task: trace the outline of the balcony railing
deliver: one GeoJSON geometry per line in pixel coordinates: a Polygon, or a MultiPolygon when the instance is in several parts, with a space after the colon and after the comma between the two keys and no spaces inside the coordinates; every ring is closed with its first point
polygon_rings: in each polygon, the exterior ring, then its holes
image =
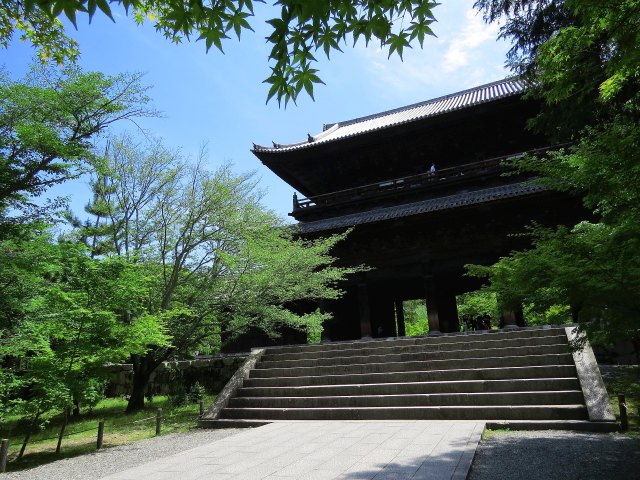
{"type": "Polygon", "coordinates": [[[390,194],[406,191],[407,193],[425,189],[437,188],[465,179],[469,179],[504,170],[512,160],[524,157],[526,155],[541,155],[549,151],[567,146],[567,144],[561,144],[488,159],[480,161],[424,173],[382,181],[311,197],[298,199],[294,193],[293,207],[295,212],[320,207],[338,205],[351,202],[372,199],[390,194]]]}

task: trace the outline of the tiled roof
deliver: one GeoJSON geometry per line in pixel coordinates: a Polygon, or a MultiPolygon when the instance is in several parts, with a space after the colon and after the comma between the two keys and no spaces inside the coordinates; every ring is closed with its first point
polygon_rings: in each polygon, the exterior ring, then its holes
{"type": "Polygon", "coordinates": [[[274,143],[272,147],[266,147],[254,144],[253,152],[283,152],[307,148],[320,144],[355,136],[439,115],[522,93],[525,87],[523,81],[516,79],[506,79],[419,103],[369,116],[359,118],[330,125],[325,125],[324,131],[314,136],[309,136],[308,140],[293,144],[280,144],[274,143]]]}
{"type": "Polygon", "coordinates": [[[462,193],[395,206],[382,208],[304,223],[298,223],[297,225],[302,233],[308,233],[350,227],[361,224],[377,222],[419,214],[490,202],[503,199],[518,197],[540,192],[545,190],[544,186],[528,182],[513,184],[462,193]]]}

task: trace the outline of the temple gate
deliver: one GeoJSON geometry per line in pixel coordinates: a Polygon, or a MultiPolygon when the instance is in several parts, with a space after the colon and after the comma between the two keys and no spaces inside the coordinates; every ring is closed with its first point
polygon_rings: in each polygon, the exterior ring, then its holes
{"type": "MultiPolygon", "coordinates": [[[[324,327],[332,340],[405,335],[402,302],[411,299],[425,299],[427,308],[430,335],[460,331],[455,296],[481,287],[479,280],[464,275],[466,264],[490,264],[514,250],[528,246],[527,237],[516,236],[534,221],[545,226],[574,222],[585,215],[578,200],[531,182],[531,177],[510,171],[510,161],[527,153],[537,155],[558,146],[526,129],[526,121],[539,111],[536,103],[522,98],[525,86],[518,80],[504,80],[394,110],[325,126],[322,132],[300,143],[265,146],[254,145],[253,152],[266,166],[305,197],[294,195],[292,216],[297,220],[301,235],[310,238],[353,228],[347,240],[337,247],[335,254],[342,265],[368,265],[373,269],[350,277],[343,287],[346,293],[342,299],[321,305],[334,313],[334,320],[324,327]]],[[[523,321],[518,312],[504,312],[505,328],[514,328],[523,321]]]]}

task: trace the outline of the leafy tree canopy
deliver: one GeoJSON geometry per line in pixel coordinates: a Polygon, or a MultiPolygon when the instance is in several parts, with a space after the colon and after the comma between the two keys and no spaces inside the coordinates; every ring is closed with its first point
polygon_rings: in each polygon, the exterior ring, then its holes
{"type": "MultiPolygon", "coordinates": [[[[266,21],[272,29],[266,40],[272,47],[269,57],[271,74],[265,81],[271,85],[267,101],[275,96],[279,103],[294,100],[304,89],[312,98],[314,85],[322,82],[314,67],[317,51],[322,51],[328,58],[332,51],[339,51],[349,41],[378,41],[390,54],[397,53],[401,58],[404,51],[416,38],[421,46],[426,36],[433,35],[431,24],[435,21],[432,11],[438,4],[431,0],[398,1],[378,0],[277,0],[272,3],[279,15],[266,21]]],[[[6,47],[15,31],[21,32],[22,38],[31,41],[44,59],[51,58],[59,62],[75,59],[78,55],[78,45],[65,34],[64,28],[58,17],[64,14],[74,26],[79,15],[87,15],[90,21],[97,12],[113,20],[112,5],[119,5],[131,12],[137,22],[152,21],[158,32],[177,44],[184,38],[204,41],[207,52],[213,46],[222,51],[224,42],[232,35],[239,39],[244,30],[253,30],[251,25],[254,9],[252,0],[234,0],[185,2],[181,0],[158,1],[154,0],[27,0],[9,0],[0,6],[0,43],[6,47]]]]}
{"type": "Polygon", "coordinates": [[[491,281],[490,289],[497,292],[505,302],[524,303],[539,314],[562,305],[572,307],[572,313],[590,333],[607,339],[632,338],[640,348],[640,268],[638,252],[640,216],[640,66],[640,0],[611,1],[591,0],[480,0],[475,4],[484,9],[488,20],[505,19],[502,35],[514,41],[509,60],[514,69],[530,80],[529,95],[544,102],[542,113],[531,125],[549,136],[572,141],[573,146],[541,158],[526,158],[519,162],[519,169],[540,174],[539,181],[551,188],[580,196],[586,208],[593,212],[592,219],[572,226],[549,229],[534,226],[530,232],[533,242],[532,250],[514,253],[491,267],[471,267],[472,273],[487,276],[491,281]]]}
{"type": "Polygon", "coordinates": [[[162,317],[172,344],[155,346],[141,355],[132,351],[131,358],[134,369],[134,388],[128,409],[142,408],[148,377],[163,360],[193,355],[195,351],[216,351],[222,340],[229,340],[253,328],[275,337],[283,325],[317,335],[327,315],[317,310],[295,312],[286,308],[294,302],[337,298],[342,294],[336,284],[355,269],[335,268],[330,250],[344,235],[308,242],[296,238],[280,219],[259,204],[261,196],[253,174],[235,175],[227,164],[211,172],[203,167],[205,151],[196,163],[188,162],[156,141],[141,144],[128,137],[112,140],[103,171],[93,181],[94,198],[87,210],[91,218],[85,222],[69,217],[76,227],[73,236],[87,245],[94,256],[116,256],[141,265],[152,279],[146,310],[162,317]]]}
{"type": "Polygon", "coordinates": [[[29,212],[31,206],[30,199],[41,194],[49,187],[79,175],[89,167],[98,168],[98,159],[94,153],[95,139],[110,125],[117,121],[155,114],[147,105],[146,88],[140,85],[141,74],[124,74],[116,76],[108,76],[98,72],[84,72],[74,66],[61,70],[37,65],[24,80],[16,81],[0,75],[0,220],[8,207],[29,212]]]}
{"type": "Polygon", "coordinates": [[[592,0],[478,0],[474,6],[484,11],[486,21],[502,21],[500,36],[513,42],[506,61],[514,72],[529,80],[529,95],[543,102],[544,108],[541,115],[532,125],[544,133],[561,141],[574,140],[582,135],[585,126],[594,126],[622,112],[637,111],[640,88],[640,30],[638,26],[640,7],[640,0],[605,1],[592,0]]]}
{"type": "Polygon", "coordinates": [[[5,288],[0,307],[0,418],[8,411],[29,416],[35,421],[50,409],[61,410],[75,402],[91,404],[101,398],[107,373],[106,364],[126,360],[132,352],[143,354],[151,345],[167,345],[160,317],[150,314],[145,307],[151,282],[140,265],[133,264],[120,257],[101,259],[91,258],[83,245],[52,241],[49,234],[34,225],[22,225],[23,236],[0,241],[0,280],[5,288]]]}

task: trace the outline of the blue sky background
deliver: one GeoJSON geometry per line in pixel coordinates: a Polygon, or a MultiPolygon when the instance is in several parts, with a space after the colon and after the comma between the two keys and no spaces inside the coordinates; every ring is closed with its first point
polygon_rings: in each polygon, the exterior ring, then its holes
{"type": "MultiPolygon", "coordinates": [[[[261,82],[270,74],[267,59],[270,48],[265,41],[269,27],[263,21],[279,14],[272,6],[256,3],[256,18],[251,22],[256,33],[244,32],[241,42],[231,38],[224,46],[225,55],[212,48],[207,55],[203,41],[173,45],[154,30],[151,23],[138,27],[132,18],[116,14],[116,24],[97,14],[90,26],[86,18],[79,17],[77,32],[71,28],[67,31],[79,42],[81,51],[80,65],[85,69],[115,74],[127,71],[146,72],[144,83],[153,87],[150,91],[154,107],[163,113],[163,118],[143,119],[138,123],[149,133],[163,138],[167,146],[180,149],[194,158],[202,142],[208,142],[210,168],[230,160],[238,171],[256,170],[266,191],[263,203],[284,217],[290,211],[293,189],[269,171],[250,151],[253,142],[269,145],[272,140],[281,143],[297,142],[321,131],[323,123],[332,123],[403,106],[503,78],[508,74],[503,62],[509,45],[497,40],[498,26],[484,24],[481,15],[472,8],[473,0],[447,0],[433,10],[438,22],[432,27],[438,38],[426,38],[423,50],[417,45],[404,53],[404,62],[396,56],[387,61],[387,54],[372,43],[366,48],[362,42],[354,48],[344,47],[344,53],[333,52],[330,61],[321,61],[319,74],[326,84],[316,86],[315,101],[301,95],[296,105],[280,108],[275,100],[265,105],[268,86],[261,82]]],[[[7,50],[0,50],[0,62],[13,78],[21,78],[33,60],[33,47],[15,40],[7,50]]],[[[79,213],[89,198],[86,182],[77,181],[54,192],[70,196],[72,208],[79,213]]],[[[135,125],[123,123],[118,128],[136,133],[135,125]]]]}

